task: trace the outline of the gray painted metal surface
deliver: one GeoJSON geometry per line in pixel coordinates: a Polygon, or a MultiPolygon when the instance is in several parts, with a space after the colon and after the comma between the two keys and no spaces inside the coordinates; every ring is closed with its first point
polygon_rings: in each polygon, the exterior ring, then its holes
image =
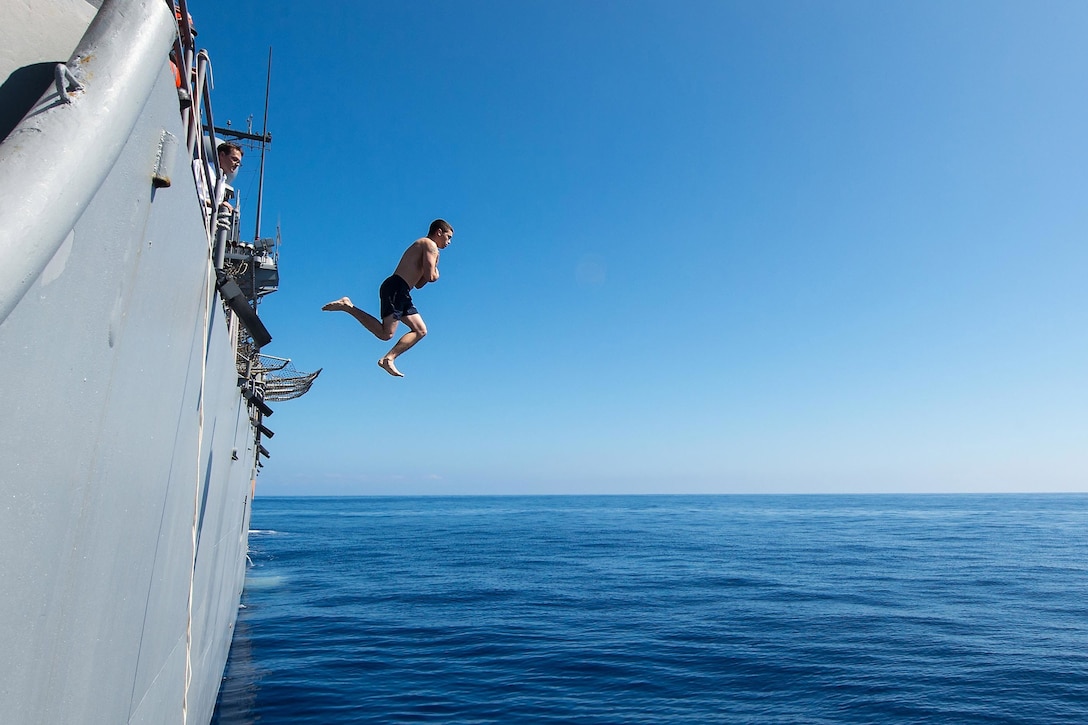
{"type": "Polygon", "coordinates": [[[41,62],[63,62],[67,60],[97,12],[97,7],[84,0],[5,0],[0,6],[0,82],[6,81],[15,69],[41,62]]]}
{"type": "Polygon", "coordinates": [[[231,639],[242,584],[257,453],[251,413],[239,393],[235,354],[237,332],[215,293],[208,237],[186,154],[176,156],[170,188],[154,188],[152,180],[164,131],[183,139],[173,75],[166,60],[175,24],[163,0],[107,0],[70,64],[87,85],[72,105],[50,104],[48,91],[38,109],[0,145],[0,556],[0,723],[205,723],[210,719],[231,639]]]}
{"type": "Polygon", "coordinates": [[[168,53],[175,31],[175,19],[161,0],[140,0],[124,3],[108,3],[91,24],[66,66],[73,77],[87,88],[61,97],[56,91],[48,92],[0,146],[0,322],[7,316],[58,249],[116,159],[129,136],[168,53]]]}

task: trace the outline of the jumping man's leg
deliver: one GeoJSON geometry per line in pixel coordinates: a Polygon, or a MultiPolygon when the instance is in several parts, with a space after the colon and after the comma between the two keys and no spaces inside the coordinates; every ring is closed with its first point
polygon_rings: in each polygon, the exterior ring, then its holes
{"type": "Polygon", "coordinates": [[[369,331],[380,339],[388,340],[393,338],[398,322],[395,317],[389,316],[380,321],[376,318],[355,306],[347,296],[338,300],[328,303],[321,308],[326,311],[343,311],[349,313],[369,331]]]}
{"type": "Polygon", "coordinates": [[[395,366],[394,362],[397,357],[412,347],[427,334],[427,328],[421,316],[417,313],[402,317],[401,321],[410,328],[409,332],[402,336],[388,353],[378,361],[378,365],[392,375],[399,377],[404,377],[395,366]]]}

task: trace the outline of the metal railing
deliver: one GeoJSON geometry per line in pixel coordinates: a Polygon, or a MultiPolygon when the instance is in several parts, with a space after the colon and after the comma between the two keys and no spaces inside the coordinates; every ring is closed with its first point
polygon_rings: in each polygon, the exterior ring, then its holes
{"type": "MultiPolygon", "coordinates": [[[[220,226],[217,222],[218,211],[226,195],[226,178],[219,165],[214,134],[214,118],[211,94],[214,84],[211,60],[205,50],[197,50],[193,41],[195,36],[186,0],[165,0],[175,15],[178,27],[171,59],[179,73],[180,87],[192,101],[182,111],[182,123],[189,157],[194,163],[194,172],[199,187],[208,194],[205,212],[205,225],[210,234],[220,226]],[[206,129],[210,143],[204,143],[206,129]]],[[[217,268],[221,267],[221,253],[216,253],[217,268]]]]}

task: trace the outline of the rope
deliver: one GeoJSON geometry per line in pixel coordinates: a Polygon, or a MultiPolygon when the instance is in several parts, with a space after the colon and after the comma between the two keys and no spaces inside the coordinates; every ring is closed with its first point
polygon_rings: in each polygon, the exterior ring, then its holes
{"type": "Polygon", "coordinates": [[[183,725],[187,725],[188,709],[188,700],[192,679],[192,634],[195,576],[199,519],[199,509],[203,464],[204,407],[209,337],[209,327],[211,319],[214,291],[213,277],[214,271],[211,246],[209,241],[206,260],[205,279],[205,304],[203,326],[201,331],[202,343],[201,370],[198,407],[198,430],[196,472],[196,484],[194,489],[193,516],[191,535],[192,554],[187,609],[185,664],[185,676],[182,718],[183,725]]]}
{"type": "MultiPolygon", "coordinates": [[[[202,340],[201,368],[197,411],[198,431],[191,542],[188,599],[186,609],[186,634],[184,687],[182,707],[182,725],[188,725],[189,697],[193,676],[192,650],[193,646],[193,617],[200,505],[202,482],[204,439],[204,418],[210,326],[212,318],[215,292],[214,251],[214,237],[213,206],[205,215],[204,224],[207,237],[203,323],[200,333],[202,340]]],[[[193,33],[186,0],[178,0],[172,3],[167,1],[175,15],[177,31],[175,38],[175,68],[184,68],[183,79],[191,99],[191,104],[183,115],[183,126],[186,130],[188,151],[191,158],[197,160],[194,181],[204,180],[204,188],[208,188],[209,172],[201,139],[202,120],[201,101],[208,117],[208,127],[213,128],[208,80],[210,73],[210,61],[204,50],[194,56],[193,33]]],[[[213,151],[213,163],[217,163],[217,158],[213,151]]]]}

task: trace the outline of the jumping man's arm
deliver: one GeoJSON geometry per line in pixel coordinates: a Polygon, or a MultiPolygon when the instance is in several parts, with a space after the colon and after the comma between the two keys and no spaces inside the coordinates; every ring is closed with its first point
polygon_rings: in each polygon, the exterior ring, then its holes
{"type": "Polygon", "coordinates": [[[429,282],[434,282],[439,279],[438,262],[439,254],[437,246],[433,241],[427,240],[423,248],[423,252],[421,260],[421,276],[414,288],[419,289],[429,282]]]}

